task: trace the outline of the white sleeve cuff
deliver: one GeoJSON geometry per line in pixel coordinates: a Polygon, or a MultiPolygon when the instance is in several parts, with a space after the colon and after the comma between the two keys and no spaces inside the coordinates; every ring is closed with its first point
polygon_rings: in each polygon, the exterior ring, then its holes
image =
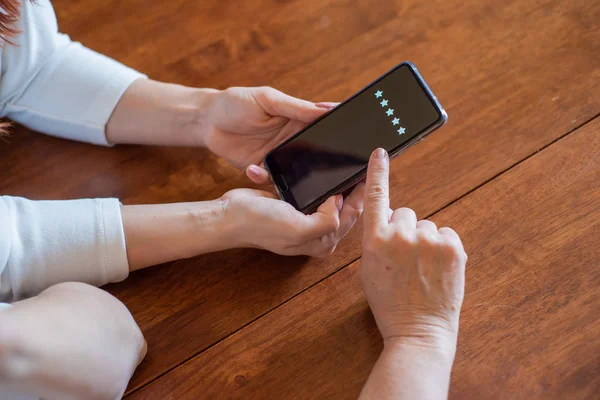
{"type": "Polygon", "coordinates": [[[61,282],[72,281],[83,282],[98,286],[125,279],[128,275],[129,269],[119,201],[115,199],[94,199],[63,201],[32,201],[21,198],[2,196],[0,202],[4,202],[5,215],[0,215],[0,220],[8,225],[8,237],[9,245],[1,247],[9,254],[0,254],[0,260],[6,260],[5,264],[0,264],[0,302],[11,302],[35,295],[48,287],[61,282]]]}
{"type": "Polygon", "coordinates": [[[101,219],[104,233],[100,236],[104,239],[103,249],[104,253],[104,259],[103,263],[105,272],[105,282],[119,282],[127,278],[129,270],[121,211],[121,203],[116,199],[99,200],[102,210],[102,215],[101,219]]]}

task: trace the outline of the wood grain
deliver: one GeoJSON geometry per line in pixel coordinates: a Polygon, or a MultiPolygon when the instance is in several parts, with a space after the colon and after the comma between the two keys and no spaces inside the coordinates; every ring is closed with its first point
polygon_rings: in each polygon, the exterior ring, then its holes
{"type": "MultiPolygon", "coordinates": [[[[450,114],[449,125],[392,163],[393,206],[410,205],[421,216],[434,212],[597,114],[600,109],[600,27],[600,6],[591,2],[502,1],[379,1],[376,8],[369,0],[281,1],[254,0],[245,2],[203,1],[78,1],[54,0],[61,29],[87,45],[149,74],[153,78],[197,86],[272,85],[289,93],[314,100],[342,100],[404,58],[415,62],[450,114]]],[[[239,250],[203,256],[134,274],[124,283],[107,288],[130,308],[149,342],[149,354],[129,386],[137,388],[217,342],[358,257],[360,232],[358,228],[340,245],[337,253],[326,260],[280,257],[256,251],[239,250]]],[[[6,144],[0,143],[0,192],[37,198],[118,197],[129,204],[213,199],[233,187],[248,186],[247,180],[236,170],[202,150],[129,147],[100,148],[44,137],[18,128],[6,144]]]]}
{"type": "MultiPolygon", "coordinates": [[[[460,232],[470,257],[467,272],[466,299],[462,309],[458,349],[450,393],[450,399],[543,399],[554,398],[591,399],[600,393],[600,136],[600,117],[563,139],[432,217],[439,227],[450,224],[460,232]]],[[[168,399],[231,398],[355,399],[382,348],[381,339],[360,289],[357,278],[357,261],[238,332],[133,395],[130,399],[168,399]]]]}

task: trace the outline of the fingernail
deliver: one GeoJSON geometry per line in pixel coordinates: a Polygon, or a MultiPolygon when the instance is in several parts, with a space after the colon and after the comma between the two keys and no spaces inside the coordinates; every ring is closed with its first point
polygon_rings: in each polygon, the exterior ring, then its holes
{"type": "Polygon", "coordinates": [[[336,205],[338,209],[338,211],[341,211],[343,204],[343,197],[342,195],[338,195],[336,199],[336,205]]]}
{"type": "Polygon", "coordinates": [[[259,176],[260,175],[260,171],[258,167],[253,165],[251,165],[248,169],[249,173],[255,176],[259,176]]]}
{"type": "Polygon", "coordinates": [[[326,102],[319,102],[321,103],[316,103],[315,106],[319,108],[330,109],[334,108],[337,104],[338,103],[326,102]]]}
{"type": "Polygon", "coordinates": [[[373,157],[377,159],[383,159],[385,158],[386,152],[384,149],[380,148],[379,148],[375,150],[373,154],[373,157]]]}

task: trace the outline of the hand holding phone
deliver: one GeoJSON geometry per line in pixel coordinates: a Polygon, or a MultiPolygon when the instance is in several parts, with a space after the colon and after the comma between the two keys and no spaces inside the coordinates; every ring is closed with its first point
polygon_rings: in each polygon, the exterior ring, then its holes
{"type": "Polygon", "coordinates": [[[363,208],[364,185],[360,185],[344,200],[341,195],[333,196],[319,206],[315,213],[306,215],[293,208],[290,204],[283,202],[270,193],[251,189],[235,189],[226,193],[220,200],[224,203],[223,224],[229,247],[259,248],[283,255],[304,255],[324,257],[332,253],[341,239],[347,234],[360,216],[363,208]]]}
{"type": "Polygon", "coordinates": [[[370,154],[378,147],[383,148],[393,157],[424,138],[428,134],[443,125],[447,119],[447,115],[414,66],[407,61],[396,67],[270,152],[265,158],[264,163],[282,199],[304,213],[311,213],[329,197],[346,191],[364,178],[370,154]]]}

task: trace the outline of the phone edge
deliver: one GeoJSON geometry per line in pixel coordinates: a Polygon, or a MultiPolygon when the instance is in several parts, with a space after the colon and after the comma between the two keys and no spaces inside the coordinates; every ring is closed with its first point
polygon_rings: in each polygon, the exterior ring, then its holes
{"type": "MultiPolygon", "coordinates": [[[[312,122],[307,126],[272,149],[267,153],[263,159],[263,164],[269,175],[270,180],[275,187],[278,195],[282,201],[286,201],[279,187],[274,180],[266,159],[275,151],[304,132],[324,118],[330,113],[361,94],[376,83],[403,66],[408,66],[416,77],[417,81],[436,108],[440,114],[440,119],[420,134],[412,139],[396,150],[389,154],[390,158],[396,157],[422,140],[435,130],[443,126],[448,121],[448,114],[442,106],[437,98],[433,93],[416,67],[412,62],[407,60],[398,64],[359,90],[351,96],[312,122]]],[[[306,214],[315,211],[319,207],[312,204],[322,204],[321,200],[330,196],[344,192],[354,185],[356,185],[365,177],[367,168],[366,167],[360,171],[350,180],[341,187],[337,187],[315,200],[311,205],[304,208],[299,208],[294,197],[294,208],[306,214]]]]}

